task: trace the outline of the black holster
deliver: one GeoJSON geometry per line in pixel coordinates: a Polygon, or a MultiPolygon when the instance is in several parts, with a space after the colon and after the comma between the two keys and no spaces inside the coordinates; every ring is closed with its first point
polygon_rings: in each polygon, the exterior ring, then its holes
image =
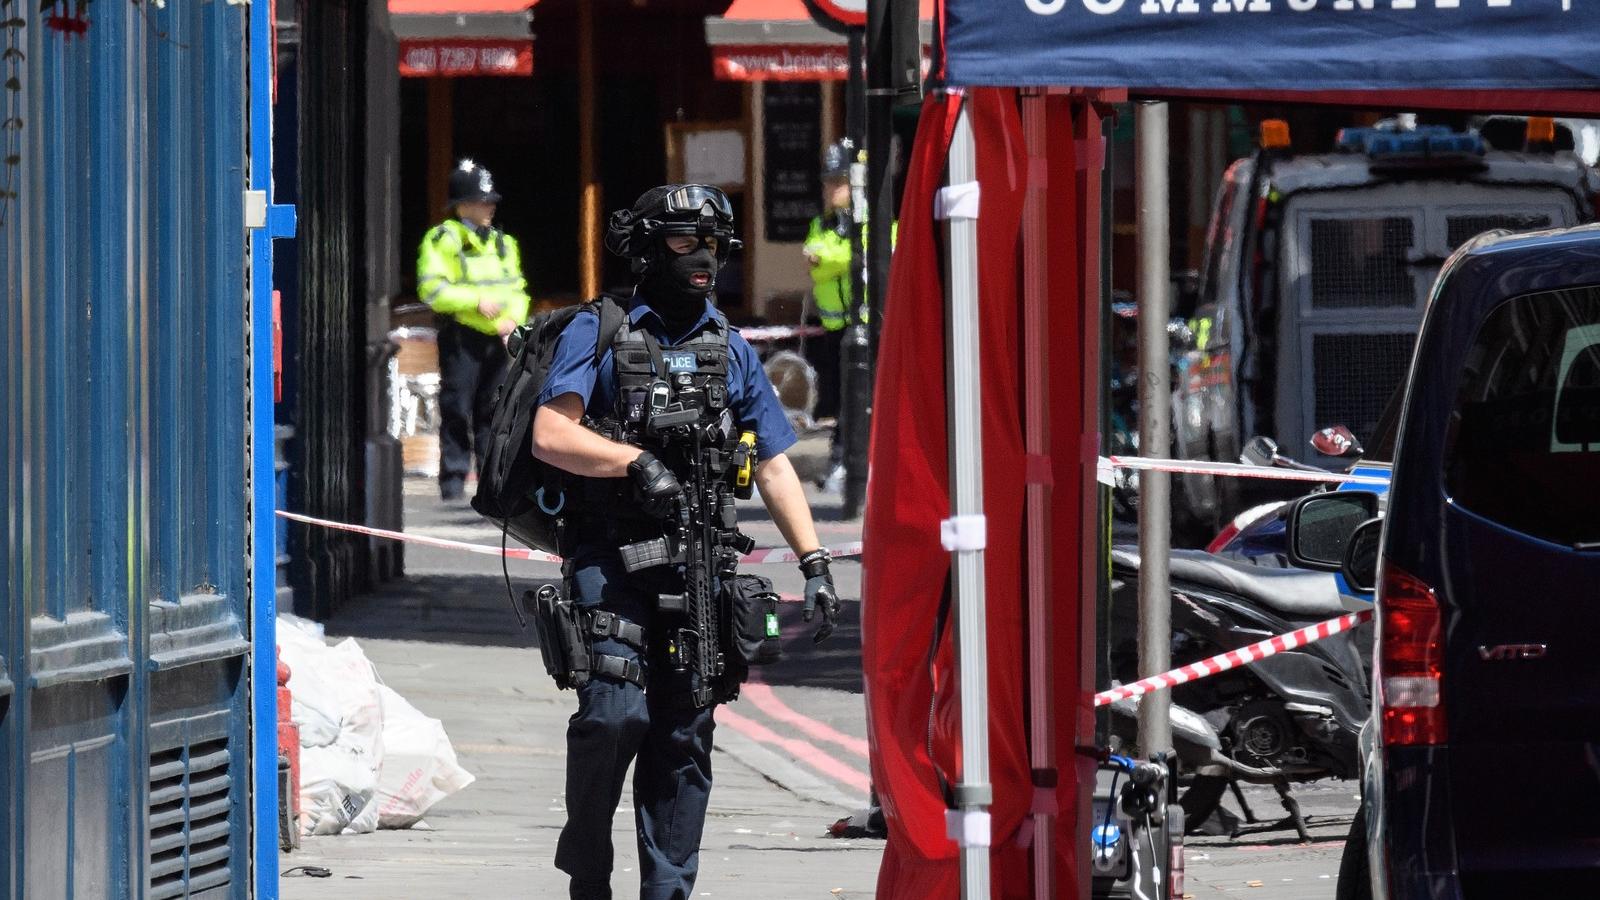
{"type": "Polygon", "coordinates": [[[553,584],[547,584],[524,593],[524,603],[533,619],[545,669],[561,690],[581,688],[596,674],[630,682],[642,688],[646,685],[644,669],[638,661],[593,651],[594,638],[613,638],[632,646],[643,655],[646,651],[643,628],[609,612],[584,610],[562,596],[562,592],[553,584]]]}
{"type": "Polygon", "coordinates": [[[561,690],[580,687],[589,680],[590,650],[579,625],[577,611],[571,602],[563,598],[555,585],[547,584],[524,593],[524,603],[533,620],[545,669],[561,690]]]}

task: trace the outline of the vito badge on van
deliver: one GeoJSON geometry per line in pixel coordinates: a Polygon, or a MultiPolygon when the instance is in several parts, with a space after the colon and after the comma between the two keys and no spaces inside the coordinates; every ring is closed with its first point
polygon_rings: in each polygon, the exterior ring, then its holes
{"type": "Polygon", "coordinates": [[[1492,646],[1480,646],[1478,650],[1481,660],[1486,661],[1534,660],[1543,658],[1547,652],[1547,645],[1530,643],[1528,644],[1511,644],[1492,646]]]}

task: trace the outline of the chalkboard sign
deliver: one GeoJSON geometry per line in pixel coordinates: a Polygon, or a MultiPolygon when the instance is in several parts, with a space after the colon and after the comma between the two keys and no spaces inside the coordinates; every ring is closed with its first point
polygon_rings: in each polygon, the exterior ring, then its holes
{"type": "Polygon", "coordinates": [[[821,89],[817,82],[769,82],[764,85],[763,106],[765,220],[765,240],[777,242],[799,242],[805,239],[812,219],[819,214],[821,203],[820,163],[821,153],[821,89]]]}

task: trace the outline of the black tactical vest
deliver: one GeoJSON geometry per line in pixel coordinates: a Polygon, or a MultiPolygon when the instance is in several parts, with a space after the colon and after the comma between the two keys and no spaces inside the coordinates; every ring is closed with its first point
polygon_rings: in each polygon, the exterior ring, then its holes
{"type": "Polygon", "coordinates": [[[669,442],[665,435],[651,430],[652,420],[659,417],[661,410],[676,406],[699,412],[693,423],[697,428],[719,423],[724,434],[733,430],[728,388],[729,360],[727,325],[707,328],[680,345],[666,350],[643,325],[631,325],[620,329],[613,343],[616,399],[610,423],[613,439],[657,452],[669,442]]]}
{"type": "MultiPolygon", "coordinates": [[[[615,441],[649,450],[688,485],[694,467],[704,465],[714,478],[723,478],[733,459],[739,436],[730,403],[729,377],[730,359],[727,324],[706,328],[678,346],[666,348],[641,324],[624,323],[612,343],[616,400],[606,416],[585,422],[594,430],[615,441]]],[[[660,525],[644,518],[633,498],[631,483],[626,479],[588,479],[584,510],[579,512],[582,534],[614,540],[636,538],[660,525]]]]}

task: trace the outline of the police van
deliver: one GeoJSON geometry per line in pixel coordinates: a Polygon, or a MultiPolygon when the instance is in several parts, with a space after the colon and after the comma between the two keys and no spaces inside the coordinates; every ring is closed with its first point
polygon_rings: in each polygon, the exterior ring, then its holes
{"type": "MultiPolygon", "coordinates": [[[[1295,154],[1285,122],[1264,121],[1259,151],[1230,165],[1214,203],[1188,347],[1174,373],[1174,454],[1186,459],[1236,461],[1252,436],[1268,436],[1289,456],[1318,466],[1336,463],[1308,446],[1308,438],[1322,428],[1344,424],[1359,439],[1371,439],[1390,396],[1405,376],[1435,275],[1454,250],[1481,232],[1498,229],[1521,231],[1569,226],[1593,220],[1600,178],[1573,152],[1556,151],[1557,123],[1550,119],[1528,118],[1521,150],[1489,149],[1480,132],[1394,122],[1340,131],[1334,152],[1295,154]]],[[[1181,476],[1173,491],[1174,526],[1181,536],[1203,541],[1223,521],[1250,505],[1283,496],[1285,482],[1181,476]]]]}

